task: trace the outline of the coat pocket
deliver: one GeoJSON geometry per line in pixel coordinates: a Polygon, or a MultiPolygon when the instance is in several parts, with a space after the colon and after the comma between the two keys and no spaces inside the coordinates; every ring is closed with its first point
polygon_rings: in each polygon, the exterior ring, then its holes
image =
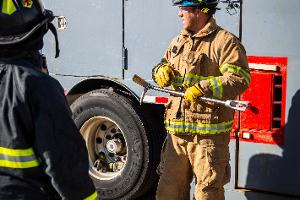
{"type": "Polygon", "coordinates": [[[177,118],[177,113],[181,111],[181,104],[180,106],[181,97],[171,97],[170,103],[166,108],[165,115],[165,119],[168,120],[173,120],[177,118]]]}

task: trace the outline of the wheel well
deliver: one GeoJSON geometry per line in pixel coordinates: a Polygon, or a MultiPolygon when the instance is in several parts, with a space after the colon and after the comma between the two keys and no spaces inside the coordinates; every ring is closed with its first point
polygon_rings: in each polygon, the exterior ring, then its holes
{"type": "Polygon", "coordinates": [[[99,89],[110,89],[117,93],[118,94],[123,96],[126,98],[130,99],[136,106],[141,108],[144,112],[151,112],[151,115],[162,116],[163,116],[164,110],[164,106],[162,105],[148,104],[144,104],[140,105],[138,96],[126,86],[117,80],[109,79],[101,78],[103,79],[97,78],[99,79],[88,79],[81,82],[75,85],[67,94],[67,99],[70,106],[77,98],[78,98],[82,95],[94,90],[99,89]]]}
{"type": "Polygon", "coordinates": [[[133,102],[137,109],[141,110],[144,118],[149,126],[159,127],[159,132],[164,132],[164,118],[163,120],[164,112],[164,106],[162,105],[148,104],[144,104],[140,105],[138,96],[126,86],[120,82],[116,80],[108,79],[102,79],[88,79],[81,82],[77,84],[68,92],[66,97],[70,106],[76,99],[85,94],[91,91],[99,89],[107,89],[112,90],[118,94],[123,96],[133,102]]]}
{"type": "Polygon", "coordinates": [[[136,103],[138,103],[139,99],[136,94],[132,91],[126,86],[120,82],[116,80],[110,79],[104,79],[97,78],[99,79],[89,79],[82,81],[74,86],[67,94],[66,98],[67,98],[69,105],[70,105],[78,98],[82,95],[94,90],[99,89],[110,89],[119,94],[127,98],[136,103]]]}

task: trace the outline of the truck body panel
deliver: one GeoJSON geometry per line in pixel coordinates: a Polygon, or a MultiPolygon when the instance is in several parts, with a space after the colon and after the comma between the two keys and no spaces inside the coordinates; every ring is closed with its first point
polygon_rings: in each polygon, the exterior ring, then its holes
{"type": "MultiPolygon", "coordinates": [[[[264,84],[274,85],[275,89],[257,94],[249,92],[240,98],[253,98],[257,96],[270,95],[270,102],[258,102],[258,113],[254,114],[256,119],[267,119],[244,125],[243,114],[236,116],[235,130],[230,143],[232,181],[225,186],[226,199],[235,200],[247,199],[264,200],[272,199],[277,200],[300,199],[300,147],[298,143],[300,139],[299,129],[300,109],[300,81],[298,77],[300,73],[300,42],[297,38],[299,34],[300,23],[296,20],[300,20],[300,4],[299,0],[284,1],[280,0],[242,0],[241,9],[237,8],[230,10],[232,16],[226,12],[226,4],[220,3],[221,10],[216,13],[215,17],[218,24],[242,39],[247,55],[257,57],[261,64],[267,64],[282,65],[275,60],[287,60],[287,66],[279,66],[279,71],[259,70],[252,69],[253,80],[261,81],[262,88],[267,89],[264,84]],[[273,130],[277,131],[281,138],[280,142],[271,136],[278,134],[269,133],[273,130]],[[268,143],[264,140],[254,140],[258,137],[269,136],[268,143]],[[280,114],[280,122],[274,125],[274,118],[280,114]],[[249,129],[249,140],[242,135],[246,133],[249,129]],[[280,75],[281,86],[275,86],[280,75]],[[270,110],[263,116],[259,116],[263,110],[270,110]],[[279,90],[280,95],[273,93],[279,90]],[[275,98],[280,98],[280,104],[275,98]],[[275,63],[270,63],[271,59],[275,63]]],[[[75,85],[84,80],[87,82],[91,79],[104,79],[121,85],[138,100],[144,89],[130,81],[134,73],[139,75],[152,83],[151,70],[161,59],[172,38],[180,32],[181,22],[177,15],[178,9],[171,6],[171,1],[144,1],[140,0],[104,1],[83,1],[73,0],[71,4],[64,0],[45,0],[46,8],[52,9],[56,13],[66,16],[69,22],[67,31],[59,33],[61,52],[60,59],[54,59],[54,43],[51,36],[47,36],[45,42],[45,52],[48,56],[49,69],[52,75],[59,80],[67,91],[74,89],[75,85]],[[125,48],[129,55],[123,54],[125,48]],[[123,69],[128,66],[128,70],[123,69]]],[[[168,96],[165,94],[149,91],[149,95],[168,96]]],[[[94,86],[96,90],[101,86],[94,86]]],[[[110,82],[106,81],[108,87],[110,82]]]]}

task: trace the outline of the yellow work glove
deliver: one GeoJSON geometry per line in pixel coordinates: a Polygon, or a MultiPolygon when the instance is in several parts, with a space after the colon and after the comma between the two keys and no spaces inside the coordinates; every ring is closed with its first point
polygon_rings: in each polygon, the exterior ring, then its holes
{"type": "Polygon", "coordinates": [[[172,81],[174,78],[175,77],[174,72],[168,61],[164,59],[159,64],[154,67],[153,72],[153,78],[155,82],[156,82],[158,86],[162,88],[165,87],[170,86],[172,81]]]}
{"type": "Polygon", "coordinates": [[[193,104],[196,103],[198,98],[204,95],[204,93],[201,88],[199,84],[200,83],[196,83],[196,84],[188,88],[187,89],[185,92],[184,96],[185,102],[189,104],[193,104]]]}

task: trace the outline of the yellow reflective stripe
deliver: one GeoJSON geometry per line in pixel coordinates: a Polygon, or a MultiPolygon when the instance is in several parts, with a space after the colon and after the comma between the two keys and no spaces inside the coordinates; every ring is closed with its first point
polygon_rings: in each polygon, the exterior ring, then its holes
{"type": "Polygon", "coordinates": [[[250,82],[250,73],[242,68],[242,67],[237,66],[230,64],[225,64],[220,67],[220,70],[223,75],[225,72],[229,72],[237,74],[241,76],[246,79],[247,84],[251,83],[250,82]]]}
{"type": "Polygon", "coordinates": [[[14,13],[16,10],[16,8],[12,0],[3,0],[2,11],[2,13],[10,15],[14,13]]]}
{"type": "Polygon", "coordinates": [[[205,124],[194,122],[173,121],[172,121],[166,120],[165,123],[165,127],[167,131],[169,131],[177,133],[184,133],[203,134],[217,134],[226,132],[230,132],[232,128],[233,122],[233,120],[225,122],[214,124],[205,124]]]}
{"type": "Polygon", "coordinates": [[[0,167],[17,168],[28,168],[35,167],[39,166],[40,162],[37,159],[32,148],[24,149],[12,149],[1,147],[0,148],[0,167]]]}
{"type": "Polygon", "coordinates": [[[40,162],[36,160],[24,162],[17,162],[5,160],[0,160],[0,167],[15,168],[30,168],[39,166],[40,162]]]}
{"type": "Polygon", "coordinates": [[[97,192],[94,192],[93,194],[83,199],[86,200],[95,200],[96,199],[98,195],[97,192]]]}
{"type": "Polygon", "coordinates": [[[223,98],[223,88],[222,83],[219,77],[215,77],[210,79],[209,80],[212,87],[213,97],[215,97],[221,99],[223,98]]]}
{"type": "Polygon", "coordinates": [[[175,77],[173,83],[172,81],[172,85],[177,86],[187,85],[191,85],[191,83],[195,83],[200,81],[202,80],[206,80],[211,78],[214,76],[203,76],[192,74],[187,74],[183,77],[184,76],[177,76],[175,77]]]}
{"type": "Polygon", "coordinates": [[[24,149],[12,149],[0,147],[0,154],[3,154],[9,156],[30,156],[34,155],[34,152],[32,148],[24,149]]]}

